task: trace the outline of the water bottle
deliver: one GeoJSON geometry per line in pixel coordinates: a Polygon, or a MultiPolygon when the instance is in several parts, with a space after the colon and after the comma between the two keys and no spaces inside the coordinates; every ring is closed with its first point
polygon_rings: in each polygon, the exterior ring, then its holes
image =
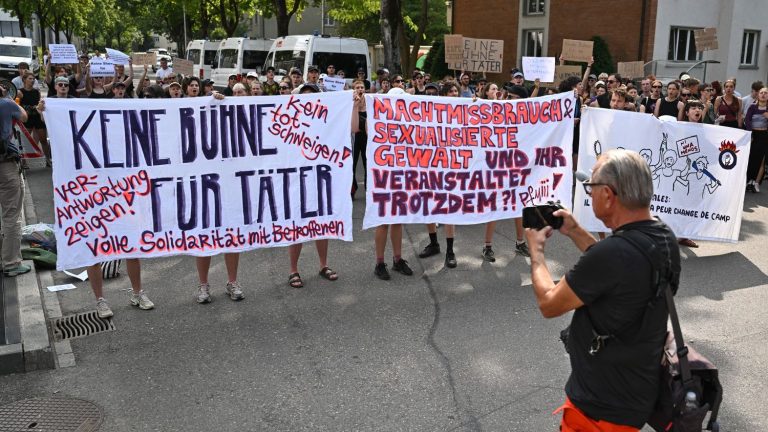
{"type": "Polygon", "coordinates": [[[690,391],[686,393],[685,404],[685,411],[688,412],[696,410],[699,406],[698,407],[697,397],[695,393],[696,392],[690,391]]]}

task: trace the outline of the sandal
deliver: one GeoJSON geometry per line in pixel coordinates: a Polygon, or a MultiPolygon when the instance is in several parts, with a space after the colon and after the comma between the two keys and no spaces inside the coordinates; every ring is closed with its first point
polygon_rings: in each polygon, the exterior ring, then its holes
{"type": "Polygon", "coordinates": [[[289,286],[293,288],[302,288],[304,285],[299,273],[293,273],[289,275],[289,286]]]}
{"type": "Polygon", "coordinates": [[[329,280],[330,281],[335,281],[339,278],[338,277],[337,273],[329,267],[326,266],[320,270],[319,275],[325,279],[329,280]]]}
{"type": "Polygon", "coordinates": [[[697,243],[690,239],[684,238],[683,239],[679,239],[679,244],[691,248],[698,248],[699,246],[697,243]]]}

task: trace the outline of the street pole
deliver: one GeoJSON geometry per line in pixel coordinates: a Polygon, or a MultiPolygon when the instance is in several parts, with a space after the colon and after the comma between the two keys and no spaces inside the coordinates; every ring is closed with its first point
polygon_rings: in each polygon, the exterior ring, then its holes
{"type": "Polygon", "coordinates": [[[183,47],[184,57],[186,57],[187,36],[186,12],[186,10],[185,3],[182,4],[183,8],[183,16],[184,36],[184,43],[183,47]]]}
{"type": "Polygon", "coordinates": [[[322,35],[326,33],[324,29],[325,25],[325,0],[322,0],[321,5],[321,30],[320,34],[322,35]]]}

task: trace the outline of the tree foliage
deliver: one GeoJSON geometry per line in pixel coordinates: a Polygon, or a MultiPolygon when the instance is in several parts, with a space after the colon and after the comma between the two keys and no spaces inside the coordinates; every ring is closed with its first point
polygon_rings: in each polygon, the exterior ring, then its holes
{"type": "Polygon", "coordinates": [[[610,73],[615,72],[614,62],[606,41],[601,36],[594,36],[590,39],[594,42],[593,55],[595,61],[592,67],[592,73],[599,74],[603,72],[610,73]]]}

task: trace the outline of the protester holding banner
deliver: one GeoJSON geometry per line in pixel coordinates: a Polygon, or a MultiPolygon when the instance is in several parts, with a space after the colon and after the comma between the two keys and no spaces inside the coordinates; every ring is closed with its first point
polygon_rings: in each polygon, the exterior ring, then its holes
{"type": "MultiPolygon", "coordinates": [[[[182,85],[182,89],[185,97],[196,97],[200,96],[201,87],[199,78],[195,76],[191,76],[185,78],[182,85]]],[[[243,95],[246,95],[244,87],[243,89],[243,95]]]]}
{"type": "Polygon", "coordinates": [[[651,86],[651,95],[642,99],[640,103],[639,112],[643,113],[654,114],[656,105],[661,97],[661,90],[663,86],[662,82],[653,78],[651,86]]]}
{"type": "Polygon", "coordinates": [[[129,58],[129,73],[125,75],[125,66],[122,64],[114,64],[115,71],[115,75],[111,83],[105,85],[105,89],[111,90],[112,86],[119,82],[123,83],[125,86],[125,93],[128,98],[134,98],[134,87],[133,80],[134,72],[132,63],[129,58]]]}
{"type": "Polygon", "coordinates": [[[760,187],[761,173],[764,169],[765,161],[765,157],[768,152],[768,87],[762,87],[758,92],[756,101],[747,109],[745,120],[745,129],[752,131],[752,136],[750,150],[750,155],[747,174],[747,190],[756,193],[760,192],[760,187]]]}
{"type": "Polygon", "coordinates": [[[90,76],[90,67],[86,71],[86,89],[84,93],[84,97],[92,99],[104,99],[110,97],[109,93],[104,86],[104,77],[101,76],[93,77],[90,76]]]}
{"type": "Polygon", "coordinates": [[[366,152],[368,136],[367,137],[366,120],[367,116],[365,100],[364,96],[366,92],[364,81],[358,79],[353,82],[352,85],[356,98],[355,108],[353,115],[357,114],[358,118],[358,124],[357,131],[354,131],[353,150],[353,182],[351,190],[351,196],[353,201],[358,188],[358,182],[356,177],[358,160],[362,160],[365,181],[364,185],[367,187],[367,159],[366,152]]]}
{"type": "Polygon", "coordinates": [[[679,120],[682,120],[682,113],[685,105],[679,98],[680,84],[676,81],[672,81],[667,86],[667,95],[656,103],[654,114],[657,118],[661,116],[671,116],[679,120]]]}
{"type": "Polygon", "coordinates": [[[77,74],[70,76],[67,68],[63,65],[57,65],[54,69],[49,61],[46,65],[46,70],[45,81],[48,88],[47,97],[54,96],[57,92],[53,84],[55,78],[60,77],[66,77],[70,83],[68,92],[74,97],[78,96],[76,89],[80,76],[80,69],[78,64],[77,74]]]}
{"type": "Polygon", "coordinates": [[[735,81],[729,79],[724,82],[724,94],[721,96],[716,98],[714,105],[714,109],[719,117],[721,126],[736,128],[742,128],[743,119],[741,107],[741,99],[734,94],[735,88],[735,81]]]}

